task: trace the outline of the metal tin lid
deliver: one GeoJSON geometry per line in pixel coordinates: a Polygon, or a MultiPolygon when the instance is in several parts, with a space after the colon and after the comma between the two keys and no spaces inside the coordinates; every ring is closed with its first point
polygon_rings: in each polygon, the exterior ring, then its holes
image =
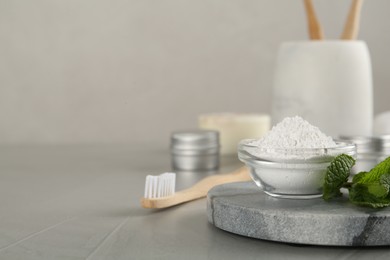
{"type": "Polygon", "coordinates": [[[382,135],[375,137],[378,139],[379,143],[379,148],[381,152],[386,152],[384,153],[389,154],[390,152],[390,135],[382,135]]]}
{"type": "Polygon", "coordinates": [[[347,140],[356,144],[358,154],[359,153],[367,153],[374,152],[379,150],[380,142],[377,138],[370,136],[340,136],[341,141],[342,140],[347,140]]]}
{"type": "Polygon", "coordinates": [[[173,132],[171,136],[171,146],[172,150],[205,150],[213,148],[219,148],[219,132],[211,130],[191,130],[189,131],[181,131],[173,132]]]}

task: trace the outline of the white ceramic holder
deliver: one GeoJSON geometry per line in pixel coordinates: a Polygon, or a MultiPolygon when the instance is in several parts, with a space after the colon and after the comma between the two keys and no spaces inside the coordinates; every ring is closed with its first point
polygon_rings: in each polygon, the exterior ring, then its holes
{"type": "Polygon", "coordinates": [[[272,116],[273,124],[279,122],[285,117],[298,115],[320,128],[325,133],[334,137],[342,135],[371,135],[373,120],[373,97],[372,78],[370,54],[364,41],[352,41],[336,40],[334,41],[313,41],[287,42],[280,45],[276,66],[273,90],[272,116]]]}

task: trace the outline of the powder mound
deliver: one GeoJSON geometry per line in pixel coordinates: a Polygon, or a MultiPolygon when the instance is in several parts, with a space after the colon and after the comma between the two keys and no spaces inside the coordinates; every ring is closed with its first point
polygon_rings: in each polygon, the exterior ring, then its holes
{"type": "Polygon", "coordinates": [[[262,149],[277,149],[282,148],[286,149],[303,148],[327,148],[336,147],[336,144],[330,136],[328,136],[321,132],[319,128],[312,125],[308,122],[299,116],[293,117],[288,117],[284,119],[279,123],[272,128],[267,134],[260,139],[252,142],[251,145],[255,145],[262,149]]]}

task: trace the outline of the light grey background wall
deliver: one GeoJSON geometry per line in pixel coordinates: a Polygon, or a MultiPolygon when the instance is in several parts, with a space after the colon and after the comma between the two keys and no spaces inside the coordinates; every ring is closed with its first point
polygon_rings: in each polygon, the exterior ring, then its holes
{"type": "MultiPolygon", "coordinates": [[[[197,114],[211,112],[270,112],[273,65],[278,46],[282,41],[307,39],[306,23],[301,0],[109,0],[0,0],[0,143],[42,142],[47,143],[100,142],[154,142],[160,145],[167,145],[170,131],[185,128],[197,127],[197,114]]],[[[389,16],[390,0],[366,0],[363,8],[360,39],[367,41],[372,56],[375,91],[375,113],[389,110],[390,56],[389,16]]],[[[339,38],[350,3],[346,0],[315,0],[315,6],[328,38],[339,38]]]]}

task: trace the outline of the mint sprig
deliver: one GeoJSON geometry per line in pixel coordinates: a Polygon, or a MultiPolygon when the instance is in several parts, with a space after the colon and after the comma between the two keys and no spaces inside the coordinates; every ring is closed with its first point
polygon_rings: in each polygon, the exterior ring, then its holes
{"type": "MultiPolygon", "coordinates": [[[[362,174],[362,176],[356,178],[358,179],[353,181],[357,182],[358,181],[360,183],[371,183],[379,181],[382,175],[389,174],[390,174],[390,156],[383,161],[381,162],[368,172],[362,174]]],[[[361,173],[357,174],[360,175],[361,173]]]]}
{"type": "Polygon", "coordinates": [[[324,182],[323,189],[323,200],[329,200],[333,198],[341,196],[343,194],[339,191],[347,181],[350,174],[350,170],[355,163],[355,159],[350,156],[345,154],[341,154],[333,159],[333,160],[328,167],[324,182]]]}
{"type": "Polygon", "coordinates": [[[378,183],[368,184],[357,183],[353,185],[349,191],[349,200],[353,203],[360,206],[365,206],[374,208],[378,208],[385,207],[390,205],[390,200],[387,196],[388,194],[388,190],[378,183]]]}
{"type": "Polygon", "coordinates": [[[390,157],[389,157],[380,163],[368,172],[360,172],[353,177],[352,182],[347,181],[350,174],[350,170],[356,161],[350,156],[343,154],[334,158],[327,170],[327,172],[325,177],[323,197],[326,201],[341,195],[340,188],[347,188],[349,191],[349,200],[356,205],[377,208],[385,207],[390,205],[390,157]]]}

